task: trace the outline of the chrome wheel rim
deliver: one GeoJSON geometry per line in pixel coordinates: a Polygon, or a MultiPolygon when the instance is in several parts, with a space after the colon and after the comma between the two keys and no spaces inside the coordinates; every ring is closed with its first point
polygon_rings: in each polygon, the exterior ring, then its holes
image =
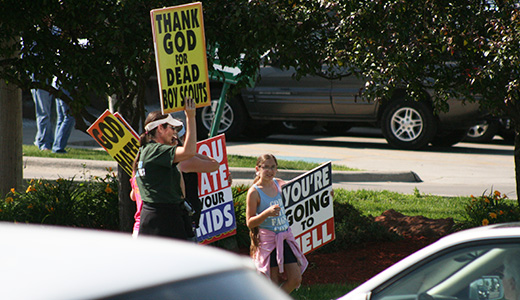
{"type": "MultiPolygon", "coordinates": [[[[211,101],[211,106],[207,106],[202,109],[201,114],[202,125],[209,131],[211,130],[212,123],[216,113],[218,101],[211,101]]],[[[230,105],[226,103],[221,117],[219,130],[218,131],[219,134],[228,131],[231,127],[233,123],[234,118],[234,114],[232,109],[230,105]]]]}
{"type": "Polygon", "coordinates": [[[419,112],[412,108],[408,107],[404,107],[399,109],[393,114],[390,122],[391,130],[393,135],[398,139],[402,141],[409,142],[415,140],[419,137],[422,132],[424,128],[424,123],[422,118],[419,112]]]}
{"type": "Polygon", "coordinates": [[[477,138],[481,137],[485,134],[489,127],[489,125],[487,124],[479,124],[470,128],[467,135],[472,138],[477,138]]]}

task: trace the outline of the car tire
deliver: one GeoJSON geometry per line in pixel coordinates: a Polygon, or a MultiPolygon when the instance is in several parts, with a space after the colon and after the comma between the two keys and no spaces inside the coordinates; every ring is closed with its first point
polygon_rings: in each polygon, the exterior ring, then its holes
{"type": "Polygon", "coordinates": [[[491,141],[498,132],[499,128],[498,124],[491,122],[487,122],[478,124],[470,128],[464,141],[473,142],[479,142],[479,143],[491,141]]]}
{"type": "Polygon", "coordinates": [[[450,147],[460,142],[465,139],[466,135],[467,137],[468,130],[463,129],[461,130],[456,130],[439,133],[434,138],[431,143],[433,146],[444,147],[450,147]]]}
{"type": "Polygon", "coordinates": [[[395,148],[409,150],[418,150],[427,146],[433,139],[437,131],[437,123],[430,106],[422,102],[416,101],[398,100],[389,104],[384,111],[381,120],[381,126],[382,132],[389,144],[395,148]]]}
{"type": "MultiPolygon", "coordinates": [[[[247,114],[238,96],[228,98],[225,104],[222,114],[219,128],[217,134],[226,134],[226,140],[237,140],[242,134],[248,119],[247,114]]],[[[208,138],[211,130],[211,128],[219,100],[211,100],[211,105],[202,108],[197,111],[197,134],[199,141],[208,138]]]]}

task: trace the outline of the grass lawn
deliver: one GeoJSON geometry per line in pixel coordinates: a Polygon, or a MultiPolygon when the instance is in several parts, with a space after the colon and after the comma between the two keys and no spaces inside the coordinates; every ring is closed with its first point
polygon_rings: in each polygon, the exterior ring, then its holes
{"type": "MultiPolygon", "coordinates": [[[[23,145],[23,150],[24,156],[44,157],[65,158],[71,158],[89,160],[103,160],[112,161],[113,159],[106,151],[102,150],[79,148],[67,148],[68,153],[64,154],[59,154],[48,151],[40,151],[36,146],[30,145],[23,145]]],[[[279,165],[279,169],[300,170],[310,170],[320,165],[319,163],[313,163],[302,161],[278,160],[279,165]]],[[[236,155],[228,155],[228,163],[229,167],[244,167],[255,168],[257,158],[253,157],[236,155]]],[[[337,165],[333,165],[333,170],[340,171],[359,171],[359,169],[350,168],[345,166],[337,165]]]]}

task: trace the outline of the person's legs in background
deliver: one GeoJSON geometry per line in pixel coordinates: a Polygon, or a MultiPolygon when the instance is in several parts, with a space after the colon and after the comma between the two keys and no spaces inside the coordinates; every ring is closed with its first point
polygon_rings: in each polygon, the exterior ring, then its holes
{"type": "Polygon", "coordinates": [[[54,139],[53,128],[51,120],[52,109],[52,105],[54,101],[54,97],[49,93],[47,91],[39,89],[32,89],[31,91],[35,105],[35,109],[37,128],[37,132],[35,138],[34,144],[41,150],[51,150],[52,144],[54,139]]]}
{"type": "Polygon", "coordinates": [[[52,147],[52,151],[56,153],[66,153],[65,147],[67,146],[68,140],[75,125],[75,121],[74,117],[70,113],[70,107],[62,100],[56,97],[56,108],[57,112],[56,129],[55,134],[54,143],[52,147]]]}

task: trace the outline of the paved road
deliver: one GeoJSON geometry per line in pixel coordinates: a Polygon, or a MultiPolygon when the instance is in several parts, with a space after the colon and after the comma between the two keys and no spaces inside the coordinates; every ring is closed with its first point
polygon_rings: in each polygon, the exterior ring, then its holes
{"type": "Polygon", "coordinates": [[[384,139],[374,133],[372,137],[354,136],[335,137],[313,136],[296,136],[274,135],[260,143],[252,143],[246,142],[240,143],[232,142],[228,143],[228,154],[248,153],[251,157],[264,153],[272,153],[282,159],[298,159],[317,162],[324,162],[330,160],[335,164],[339,164],[368,171],[391,172],[404,172],[411,171],[418,175],[422,182],[346,182],[337,183],[343,187],[349,189],[389,190],[411,194],[417,189],[422,193],[429,194],[452,196],[480,195],[491,190],[497,190],[507,194],[509,198],[517,199],[514,169],[513,145],[504,145],[498,140],[491,144],[460,143],[450,148],[433,147],[424,151],[412,151],[398,150],[390,148],[384,139]]]}
{"type": "MultiPolygon", "coordinates": [[[[333,137],[314,135],[297,136],[281,135],[273,135],[261,141],[227,142],[227,152],[234,155],[255,156],[266,153],[272,153],[281,159],[310,161],[319,163],[327,161],[363,170],[362,174],[355,177],[352,171],[334,176],[334,186],[349,189],[388,190],[409,194],[413,194],[416,188],[420,193],[450,196],[480,195],[493,189],[507,194],[509,198],[516,199],[516,194],[513,153],[513,146],[501,144],[499,140],[491,144],[460,143],[450,148],[433,148],[423,151],[410,151],[391,149],[377,131],[363,129],[354,132],[351,136],[333,137]],[[420,183],[414,180],[420,177],[420,183]]],[[[68,177],[71,173],[77,178],[87,174],[102,176],[106,174],[105,167],[110,166],[115,167],[115,163],[68,160],[66,164],[50,159],[45,160],[25,157],[24,178],[47,178],[68,177]]],[[[72,147],[90,147],[95,145],[93,138],[75,129],[68,144],[72,147]]],[[[234,182],[250,184],[254,173],[251,169],[233,171],[234,182]]],[[[32,144],[35,132],[34,120],[24,120],[24,144],[32,144]]],[[[290,179],[295,173],[285,173],[281,178],[290,179]]]]}

